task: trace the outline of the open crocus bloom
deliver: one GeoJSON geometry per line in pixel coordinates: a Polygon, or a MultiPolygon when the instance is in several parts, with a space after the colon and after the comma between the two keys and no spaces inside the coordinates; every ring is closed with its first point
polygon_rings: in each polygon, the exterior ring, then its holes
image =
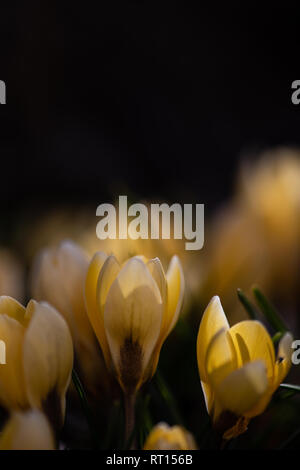
{"type": "Polygon", "coordinates": [[[184,281],[181,265],[177,256],[172,257],[166,276],[158,258],[147,260],[143,257],[135,256],[121,266],[113,255],[108,256],[101,252],[97,252],[92,259],[87,273],[85,289],[87,312],[96,335],[103,351],[107,367],[115,373],[123,390],[127,393],[132,394],[140,387],[142,383],[151,378],[156,369],[162,344],[177,322],[183,299],[184,281]]]}
{"type": "Polygon", "coordinates": [[[66,322],[57,311],[48,304],[43,302],[39,303],[33,300],[29,302],[26,308],[12,298],[5,296],[0,296],[0,338],[4,342],[6,350],[6,364],[0,366],[0,404],[9,410],[22,410],[33,407],[43,410],[48,416],[54,428],[61,426],[64,418],[65,408],[65,395],[70,379],[73,362],[73,348],[71,336],[66,322]]]}
{"type": "Polygon", "coordinates": [[[230,439],[240,434],[246,430],[249,419],[262,413],[265,409],[275,391],[288,372],[291,365],[291,349],[292,337],[289,332],[283,336],[279,344],[277,359],[276,358],[272,340],[265,328],[260,322],[252,320],[241,321],[230,328],[219,298],[215,295],[210,302],[204,313],[200,325],[197,342],[197,356],[200,378],[208,412],[212,417],[215,425],[224,431],[223,438],[230,439]],[[231,424],[227,419],[230,415],[231,424]]]}
{"type": "Polygon", "coordinates": [[[36,409],[34,410],[29,410],[25,412],[14,412],[1,433],[0,440],[0,450],[55,450],[55,445],[53,432],[47,419],[43,413],[36,409]]]}
{"type": "Polygon", "coordinates": [[[148,436],[144,445],[144,450],[196,450],[197,448],[194,438],[186,429],[180,426],[172,426],[172,427],[165,423],[159,423],[153,428],[148,436]]]}

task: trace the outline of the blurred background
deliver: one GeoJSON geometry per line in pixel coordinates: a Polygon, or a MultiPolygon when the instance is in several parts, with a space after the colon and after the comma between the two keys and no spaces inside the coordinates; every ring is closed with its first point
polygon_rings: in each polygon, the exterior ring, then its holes
{"type": "MultiPolygon", "coordinates": [[[[247,316],[237,299],[236,290],[239,286],[250,295],[252,284],[258,284],[282,313],[296,337],[300,334],[299,253],[300,222],[300,108],[291,103],[291,83],[297,79],[297,64],[300,9],[283,7],[265,11],[261,7],[221,8],[213,12],[205,8],[199,10],[184,2],[156,4],[152,2],[125,2],[93,3],[33,2],[2,4],[0,18],[0,78],[7,84],[7,105],[0,107],[0,156],[1,160],[0,293],[12,295],[23,301],[30,296],[28,277],[35,255],[45,246],[56,244],[65,238],[72,238],[90,254],[104,247],[96,237],[96,207],[103,202],[113,202],[121,194],[126,194],[132,202],[205,203],[205,246],[200,252],[186,253],[181,243],[138,244],[134,247],[113,243],[106,249],[125,256],[139,250],[150,256],[160,255],[165,264],[176,251],[183,261],[187,284],[187,292],[183,318],[162,353],[161,369],[166,375],[188,428],[200,436],[206,418],[196,365],[195,340],[202,312],[212,295],[219,294],[231,324],[247,316]],[[175,347],[180,339],[183,349],[175,347]],[[178,368],[184,372],[178,378],[178,368]]],[[[293,431],[300,407],[296,397],[281,407],[277,408],[283,424],[271,443],[264,438],[262,446],[271,447],[293,431]]],[[[171,425],[179,416],[165,411],[163,404],[156,403],[152,410],[155,420],[167,419],[171,425]]],[[[259,430],[262,418],[272,430],[274,415],[266,414],[255,421],[259,430]]],[[[239,437],[240,447],[250,446],[249,435],[239,437]]],[[[300,383],[300,372],[294,369],[291,376],[295,383],[300,383]]]]}

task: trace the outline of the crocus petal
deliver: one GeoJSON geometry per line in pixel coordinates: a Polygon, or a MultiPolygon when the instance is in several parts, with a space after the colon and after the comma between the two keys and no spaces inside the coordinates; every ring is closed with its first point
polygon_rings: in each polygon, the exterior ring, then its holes
{"type": "Polygon", "coordinates": [[[271,384],[273,378],[275,357],[274,347],[270,336],[264,326],[260,322],[251,320],[247,320],[240,322],[230,328],[229,333],[232,338],[238,356],[239,366],[243,365],[250,361],[263,360],[266,366],[268,378],[271,384]]]}
{"type": "Polygon", "coordinates": [[[0,366],[0,399],[1,405],[7,408],[25,408],[28,406],[28,402],[25,385],[23,367],[22,347],[25,329],[16,319],[1,313],[0,318],[0,339],[5,342],[6,358],[6,364],[0,366]]]}
{"type": "Polygon", "coordinates": [[[106,254],[102,252],[97,252],[93,257],[89,265],[86,278],[85,285],[85,300],[87,313],[92,326],[97,337],[99,341],[103,334],[101,324],[101,321],[99,325],[99,318],[100,314],[99,307],[97,300],[97,288],[99,275],[104,263],[107,258],[106,254]]]}
{"type": "Polygon", "coordinates": [[[291,366],[292,348],[293,336],[288,332],[284,334],[279,343],[277,358],[274,369],[274,379],[273,386],[274,392],[280,384],[284,379],[289,371],[291,366]]]}
{"type": "Polygon", "coordinates": [[[163,307],[163,311],[161,329],[160,334],[154,349],[151,361],[149,363],[149,370],[145,371],[147,376],[152,377],[156,370],[159,359],[160,351],[164,341],[166,337],[166,333],[168,329],[169,319],[170,321],[168,298],[168,287],[167,280],[159,258],[149,260],[147,266],[151,274],[159,288],[161,294],[163,307]]]}
{"type": "Polygon", "coordinates": [[[38,303],[31,300],[27,307],[33,311],[32,318],[24,336],[24,344],[23,349],[25,381],[28,394],[29,401],[32,407],[42,409],[52,414],[54,419],[56,419],[55,413],[57,413],[57,423],[58,427],[62,422],[64,417],[65,395],[70,379],[73,363],[73,345],[69,329],[64,319],[56,310],[46,303],[38,303]]]}
{"type": "MultiPolygon", "coordinates": [[[[159,289],[161,294],[162,300],[163,305],[166,306],[167,304],[167,289],[168,289],[166,277],[161,263],[158,257],[153,259],[149,260],[146,265],[149,270],[159,289]]],[[[164,323],[164,317],[163,319],[163,323],[164,323]]],[[[162,325],[162,330],[163,328],[163,324],[162,325]]]]}
{"type": "Polygon", "coordinates": [[[94,319],[94,328],[97,335],[98,340],[101,346],[106,363],[110,369],[111,357],[107,340],[104,325],[104,313],[106,298],[112,283],[116,278],[121,268],[119,264],[114,255],[110,255],[105,261],[99,275],[97,285],[96,297],[98,308],[99,314],[94,319]]]}
{"type": "Polygon", "coordinates": [[[208,382],[208,378],[205,365],[206,363],[206,356],[208,348],[212,340],[217,333],[222,329],[229,330],[229,325],[221,304],[220,300],[218,296],[214,296],[211,300],[206,309],[201,320],[197,340],[197,357],[200,379],[205,382],[208,382]]]}
{"type": "Polygon", "coordinates": [[[223,379],[237,368],[237,358],[231,338],[226,328],[222,328],[212,339],[208,347],[205,360],[205,369],[210,383],[214,389],[217,388],[223,379]]]}
{"type": "Polygon", "coordinates": [[[208,413],[211,415],[213,407],[214,401],[214,394],[212,389],[210,385],[202,381],[201,380],[201,385],[205,401],[205,403],[208,413]]]}
{"type": "Polygon", "coordinates": [[[179,259],[176,255],[172,257],[166,276],[168,288],[167,300],[168,304],[166,316],[164,320],[163,330],[162,332],[164,339],[167,337],[175,325],[178,319],[179,314],[182,306],[184,293],[184,277],[182,267],[179,259]]]}
{"type": "Polygon", "coordinates": [[[238,416],[242,416],[248,411],[255,406],[267,391],[269,385],[265,365],[263,361],[254,361],[247,364],[241,368],[235,370],[224,379],[216,390],[216,395],[220,401],[224,410],[230,411],[238,416]]]}
{"type": "Polygon", "coordinates": [[[26,311],[25,307],[24,307],[16,300],[11,297],[7,296],[0,296],[0,315],[5,314],[12,318],[13,318],[19,322],[19,323],[24,324],[24,319],[26,311]]]}
{"type": "Polygon", "coordinates": [[[136,389],[141,383],[143,373],[147,366],[160,332],[162,317],[162,299],[156,283],[144,263],[139,258],[132,258],[124,266],[111,286],[107,296],[104,315],[104,325],[114,365],[121,384],[124,389],[136,389]]]}
{"type": "Polygon", "coordinates": [[[0,437],[0,450],[55,450],[54,438],[49,424],[45,416],[39,410],[31,410],[24,413],[14,413],[5,426],[0,437]]]}
{"type": "Polygon", "coordinates": [[[43,250],[37,259],[34,265],[32,275],[32,287],[33,297],[38,300],[50,302],[57,310],[61,312],[67,321],[72,331],[74,331],[86,324],[86,316],[83,301],[83,295],[84,281],[88,266],[88,258],[82,249],[77,245],[69,240],[65,240],[56,248],[51,248],[43,250]]]}

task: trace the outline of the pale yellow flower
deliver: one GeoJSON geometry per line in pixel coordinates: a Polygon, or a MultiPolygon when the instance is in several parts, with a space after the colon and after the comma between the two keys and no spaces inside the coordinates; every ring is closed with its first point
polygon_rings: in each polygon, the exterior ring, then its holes
{"type": "Polygon", "coordinates": [[[87,310],[90,320],[102,349],[108,368],[114,372],[118,379],[121,386],[126,393],[134,393],[146,380],[151,378],[156,369],[161,348],[163,343],[177,322],[183,300],[184,284],[183,272],[178,257],[174,256],[171,261],[166,276],[158,258],[148,260],[137,256],[120,265],[114,255],[108,256],[101,252],[97,252],[91,261],[87,274],[85,291],[87,310]]]}
{"type": "Polygon", "coordinates": [[[54,438],[52,430],[48,421],[44,414],[38,410],[31,410],[24,412],[14,412],[9,420],[0,434],[0,450],[54,450],[55,448],[54,438]]]}
{"type": "Polygon", "coordinates": [[[159,423],[152,429],[144,444],[144,450],[196,450],[197,446],[193,436],[184,428],[180,426],[172,426],[172,427],[165,423],[159,423]]]}
{"type": "Polygon", "coordinates": [[[216,427],[224,427],[224,438],[229,439],[245,431],[249,420],[263,412],[271,399],[272,395],[287,374],[291,366],[292,340],[290,333],[284,335],[279,344],[278,353],[276,358],[272,340],[265,328],[259,321],[247,320],[238,323],[230,328],[222,307],[219,297],[214,296],[205,311],[200,324],[197,342],[197,356],[200,378],[208,412],[211,416],[216,427]]]}
{"type": "Polygon", "coordinates": [[[87,315],[84,299],[84,284],[89,263],[89,258],[79,246],[71,241],[65,240],[56,247],[47,248],[41,251],[35,261],[32,272],[32,295],[35,299],[47,301],[60,312],[67,322],[72,335],[80,375],[87,389],[95,395],[102,396],[104,391],[109,388],[107,372],[99,346],[87,315]]]}
{"type": "Polygon", "coordinates": [[[12,298],[5,296],[0,296],[0,339],[5,342],[6,354],[6,364],[0,366],[0,404],[10,410],[26,409],[32,407],[44,410],[51,419],[54,427],[59,427],[63,422],[65,410],[65,395],[70,379],[73,361],[73,348],[71,336],[66,322],[56,310],[46,303],[38,303],[31,299],[26,308],[12,298]]]}

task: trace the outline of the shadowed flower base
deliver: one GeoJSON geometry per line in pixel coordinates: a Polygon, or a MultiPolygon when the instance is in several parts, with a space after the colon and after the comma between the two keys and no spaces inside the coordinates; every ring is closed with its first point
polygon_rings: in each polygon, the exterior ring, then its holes
{"type": "Polygon", "coordinates": [[[250,419],[243,416],[238,417],[237,415],[228,411],[223,411],[215,424],[215,429],[218,434],[222,435],[222,439],[227,441],[237,437],[247,431],[250,419]]]}

